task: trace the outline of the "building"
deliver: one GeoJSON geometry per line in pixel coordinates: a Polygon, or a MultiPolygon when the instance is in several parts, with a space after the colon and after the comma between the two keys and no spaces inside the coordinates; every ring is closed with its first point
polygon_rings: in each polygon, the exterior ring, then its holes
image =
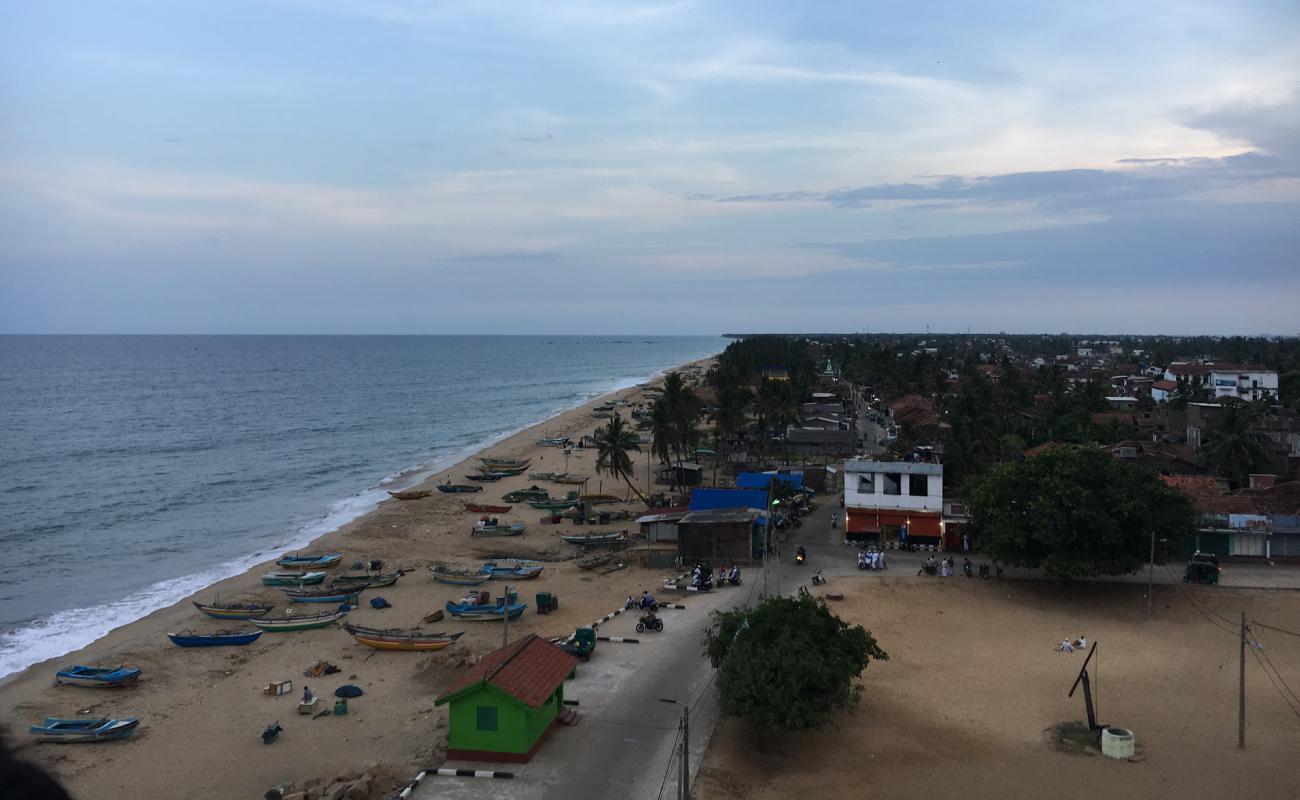
{"type": "Polygon", "coordinates": [[[1263,398],[1277,398],[1279,393],[1279,381],[1277,372],[1258,365],[1213,364],[1209,366],[1208,386],[1212,389],[1214,398],[1234,397],[1245,400],[1255,400],[1263,398]]]}
{"type": "Polygon", "coordinates": [[[653,513],[641,516],[636,521],[640,527],[640,531],[647,541],[652,543],[667,542],[676,542],[678,538],[678,523],[690,511],[686,505],[662,509],[658,509],[653,513]]]}
{"type": "Polygon", "coordinates": [[[848,539],[869,543],[899,542],[901,538],[911,543],[939,545],[942,534],[943,489],[941,464],[927,463],[851,460],[844,462],[844,500],[846,512],[845,534],[848,539]]]}
{"type": "Polygon", "coordinates": [[[682,462],[684,463],[661,466],[657,473],[657,483],[686,487],[699,485],[702,481],[703,467],[699,463],[682,462]]]}
{"type": "Polygon", "coordinates": [[[695,488],[691,493],[689,508],[690,512],[735,508],[747,508],[761,510],[765,508],[768,500],[767,488],[749,489],[709,488],[695,488]]]}
{"type": "Polygon", "coordinates": [[[1151,386],[1151,397],[1157,403],[1164,403],[1169,402],[1177,391],[1178,385],[1175,381],[1165,379],[1156,381],[1151,386]]]}
{"type": "Polygon", "coordinates": [[[485,655],[435,701],[435,705],[449,705],[448,757],[454,759],[517,762],[529,762],[564,710],[564,681],[576,668],[578,659],[534,633],[485,655]]]}
{"type": "Polygon", "coordinates": [[[761,511],[753,508],[726,508],[692,511],[678,521],[678,552],[684,563],[703,562],[719,565],[738,562],[750,563],[762,560],[764,534],[766,520],[761,511]]]}

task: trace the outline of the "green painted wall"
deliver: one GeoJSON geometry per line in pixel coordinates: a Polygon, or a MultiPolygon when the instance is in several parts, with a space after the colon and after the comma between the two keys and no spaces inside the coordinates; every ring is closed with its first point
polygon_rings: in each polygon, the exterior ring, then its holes
{"type": "Polygon", "coordinates": [[[452,749],[488,751],[506,753],[526,753],[546,730],[562,706],[563,685],[556,691],[540,709],[530,709],[489,684],[485,685],[449,702],[448,747],[452,749]],[[497,731],[478,730],[479,706],[497,708],[497,731]]]}

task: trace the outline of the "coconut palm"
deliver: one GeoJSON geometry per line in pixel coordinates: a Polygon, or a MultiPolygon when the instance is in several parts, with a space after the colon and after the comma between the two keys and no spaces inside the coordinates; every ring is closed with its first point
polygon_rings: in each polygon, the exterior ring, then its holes
{"type": "Polygon", "coordinates": [[[628,451],[640,452],[639,436],[626,426],[620,414],[616,411],[603,428],[597,429],[593,436],[597,453],[595,469],[598,474],[607,471],[616,479],[622,478],[639,499],[646,503],[646,498],[633,483],[631,479],[634,469],[628,451]]]}
{"type": "Polygon", "coordinates": [[[1213,420],[1208,427],[1206,443],[1201,447],[1200,456],[1202,463],[1219,475],[1228,479],[1235,486],[1244,485],[1252,472],[1258,472],[1268,468],[1271,459],[1260,435],[1254,429],[1258,411],[1245,403],[1236,402],[1227,404],[1217,419],[1213,420]]]}

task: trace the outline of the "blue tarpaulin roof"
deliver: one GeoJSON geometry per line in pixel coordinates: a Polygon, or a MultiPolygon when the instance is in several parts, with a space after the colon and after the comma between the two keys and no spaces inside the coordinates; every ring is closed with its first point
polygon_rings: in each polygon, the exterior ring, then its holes
{"type": "Polygon", "coordinates": [[[766,490],[740,489],[696,488],[691,494],[690,512],[718,509],[744,508],[765,509],[767,500],[766,490]]]}
{"type": "Polygon", "coordinates": [[[795,488],[801,488],[803,484],[803,472],[789,473],[759,473],[745,472],[739,474],[736,479],[736,487],[744,489],[767,489],[772,478],[776,478],[781,481],[790,484],[795,488]]]}

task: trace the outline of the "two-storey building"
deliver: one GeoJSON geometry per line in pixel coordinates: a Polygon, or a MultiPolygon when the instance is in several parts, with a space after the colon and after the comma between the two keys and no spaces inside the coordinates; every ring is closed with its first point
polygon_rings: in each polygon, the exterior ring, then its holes
{"type": "Polygon", "coordinates": [[[906,541],[918,544],[940,545],[943,528],[943,468],[941,464],[918,462],[888,462],[861,460],[849,460],[844,463],[844,502],[846,513],[845,538],[864,543],[883,543],[906,541]]]}

